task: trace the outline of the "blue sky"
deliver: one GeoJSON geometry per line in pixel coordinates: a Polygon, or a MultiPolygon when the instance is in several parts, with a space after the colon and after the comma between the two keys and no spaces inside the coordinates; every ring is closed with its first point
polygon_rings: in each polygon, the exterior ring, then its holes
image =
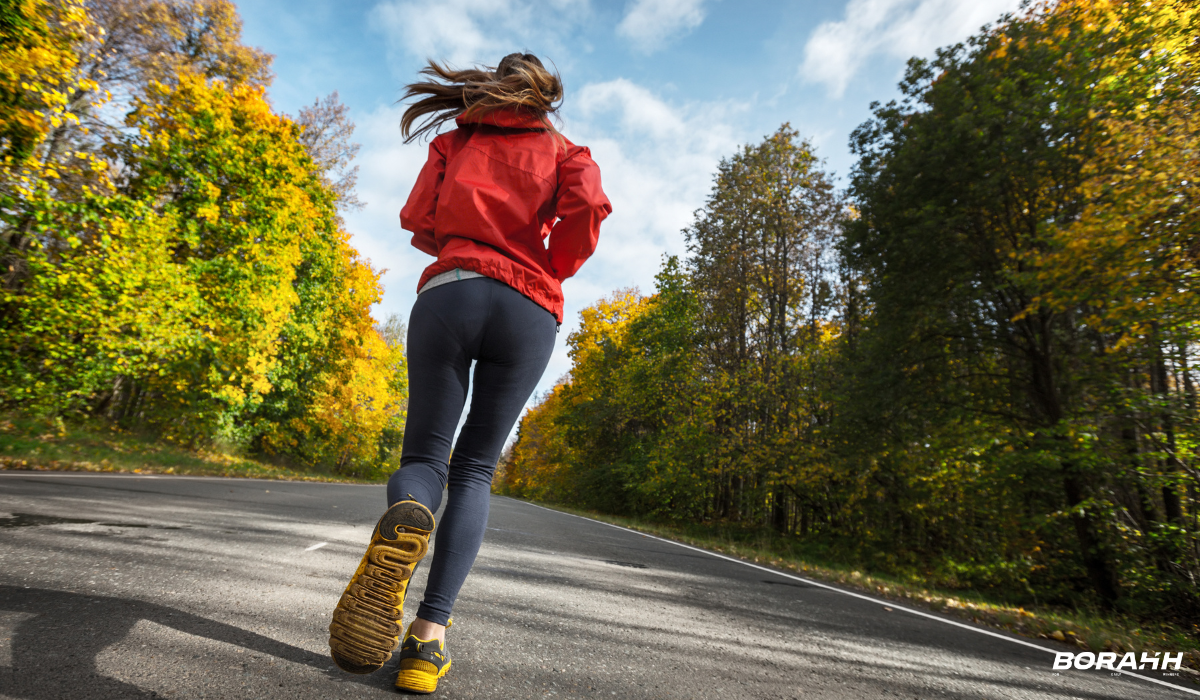
{"type": "Polygon", "coordinates": [[[718,162],[743,144],[757,142],[787,121],[814,144],[827,169],[843,179],[854,163],[847,144],[852,129],[869,117],[869,102],[893,99],[908,56],[931,56],[938,46],[956,43],[1019,5],[1019,0],[832,0],[821,2],[777,2],[759,0],[238,0],[246,42],[274,54],[276,78],[269,95],[277,109],[291,113],[336,89],[357,125],[355,140],[362,144],[358,192],[366,207],[346,217],[356,247],[385,273],[385,295],[376,318],[396,312],[407,318],[421,271],[432,259],[411,247],[397,217],[428,151],[425,143],[402,144],[398,126],[403,107],[394,103],[428,57],[457,65],[494,64],[507,52],[531,51],[560,70],[567,93],[561,113],[563,134],[591,148],[615,211],[603,226],[597,253],[565,287],[567,318],[539,393],[570,369],[565,340],[581,310],[614,290],[634,286],[649,293],[663,254],[684,254],[682,230],[704,204],[718,162]]]}

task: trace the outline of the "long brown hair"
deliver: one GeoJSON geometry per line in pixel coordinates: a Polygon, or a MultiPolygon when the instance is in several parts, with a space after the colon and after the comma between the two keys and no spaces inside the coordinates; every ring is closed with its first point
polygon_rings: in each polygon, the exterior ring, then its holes
{"type": "Polygon", "coordinates": [[[558,133],[549,120],[549,115],[557,111],[564,94],[560,76],[547,70],[535,55],[514,53],[504,57],[494,69],[486,67],[452,71],[448,66],[432,61],[420,73],[432,79],[407,85],[402,101],[415,97],[426,96],[407,107],[402,117],[401,128],[405,144],[437,128],[442,124],[464,114],[474,117],[502,109],[516,109],[536,117],[554,134],[558,133]]]}

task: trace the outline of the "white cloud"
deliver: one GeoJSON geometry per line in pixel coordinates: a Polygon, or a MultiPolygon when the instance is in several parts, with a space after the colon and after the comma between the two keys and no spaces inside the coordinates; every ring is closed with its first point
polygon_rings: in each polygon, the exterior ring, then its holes
{"type": "Polygon", "coordinates": [[[565,126],[566,135],[588,145],[601,168],[604,186],[614,206],[614,213],[604,225],[603,240],[596,259],[583,269],[595,268],[589,276],[612,281],[602,294],[625,284],[650,284],[661,252],[682,253],[681,229],[690,223],[695,209],[702,206],[720,157],[730,155],[739,142],[729,124],[732,108],[722,104],[671,105],[646,89],[623,78],[583,87],[565,126]]]}
{"type": "Polygon", "coordinates": [[[385,106],[357,119],[355,139],[364,145],[356,162],[360,167],[357,194],[365,203],[363,210],[346,214],[347,228],[353,234],[355,247],[376,266],[388,269],[383,278],[385,294],[377,319],[396,312],[407,318],[416,294],[416,287],[420,273],[433,260],[410,245],[411,234],[401,229],[398,217],[427,155],[427,146],[419,142],[403,145],[399,127],[404,105],[385,106]]]}
{"type": "Polygon", "coordinates": [[[903,59],[913,56],[928,56],[938,47],[964,40],[986,23],[993,22],[1005,12],[1018,10],[1021,0],[850,0],[845,9],[845,20],[822,23],[814,30],[805,47],[805,59],[800,69],[801,76],[809,82],[824,83],[833,97],[840,97],[856,74],[871,57],[878,54],[903,59]]]}
{"type": "Polygon", "coordinates": [[[372,22],[394,39],[396,46],[417,59],[433,58],[459,66],[470,64],[494,64],[503,55],[526,47],[527,42],[557,46],[557,38],[564,34],[564,30],[587,19],[590,14],[588,0],[386,0],[375,7],[371,15],[372,22]]]}
{"type": "Polygon", "coordinates": [[[663,47],[669,40],[692,31],[702,23],[705,16],[702,0],[634,0],[628,6],[624,17],[617,28],[617,34],[631,41],[639,50],[649,54],[663,47]]]}
{"type": "Polygon", "coordinates": [[[692,223],[694,211],[704,205],[720,158],[730,156],[744,139],[731,124],[738,111],[749,107],[714,103],[677,104],[667,101],[625,78],[583,86],[564,117],[564,134],[576,143],[588,146],[602,173],[603,187],[613,205],[613,214],[603,223],[597,252],[564,287],[566,310],[563,332],[539,392],[571,368],[565,345],[566,334],[577,327],[579,311],[618,289],[635,286],[650,294],[664,254],[686,254],[682,229],[692,223]]]}

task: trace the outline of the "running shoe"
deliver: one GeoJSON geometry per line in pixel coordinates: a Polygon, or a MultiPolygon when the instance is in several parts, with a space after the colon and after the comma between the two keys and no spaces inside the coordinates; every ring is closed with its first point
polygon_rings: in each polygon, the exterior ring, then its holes
{"type": "Polygon", "coordinates": [[[336,606],[329,629],[331,657],[340,669],[351,673],[362,674],[374,672],[385,664],[398,644],[404,601],[409,581],[418,563],[428,552],[428,538],[434,527],[434,516],[425,506],[410,500],[396,503],[382,516],[373,532],[367,551],[336,606]]]}
{"type": "Polygon", "coordinates": [[[431,693],[436,690],[439,679],[446,675],[451,666],[451,661],[444,643],[436,639],[422,640],[411,635],[411,623],[404,639],[400,653],[400,670],[395,684],[398,689],[415,693],[431,693]]]}

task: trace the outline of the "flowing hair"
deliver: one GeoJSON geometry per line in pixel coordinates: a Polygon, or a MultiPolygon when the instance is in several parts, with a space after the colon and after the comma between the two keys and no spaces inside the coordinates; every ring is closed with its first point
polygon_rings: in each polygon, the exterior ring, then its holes
{"type": "Polygon", "coordinates": [[[402,101],[417,97],[424,96],[406,109],[400,122],[405,144],[436,129],[444,123],[464,114],[473,118],[503,109],[515,109],[538,118],[550,132],[561,138],[548,117],[557,111],[564,95],[560,76],[547,70],[535,55],[514,53],[504,57],[495,69],[484,67],[457,71],[431,60],[420,73],[432,79],[407,85],[402,101]]]}

